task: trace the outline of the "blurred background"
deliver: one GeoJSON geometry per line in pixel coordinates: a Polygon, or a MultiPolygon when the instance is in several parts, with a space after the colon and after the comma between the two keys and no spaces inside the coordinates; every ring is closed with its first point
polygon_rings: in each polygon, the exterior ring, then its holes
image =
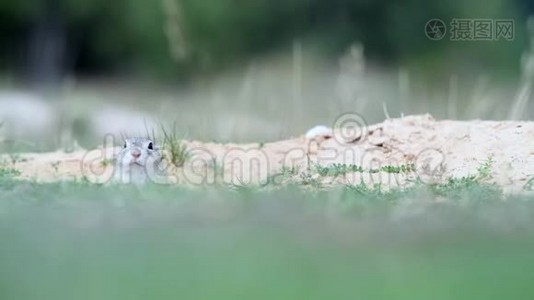
{"type": "MultiPolygon", "coordinates": [[[[534,10],[534,1],[522,0],[419,1],[403,0],[0,0],[0,152],[90,149],[103,143],[105,135],[144,135],[165,125],[175,129],[180,137],[202,141],[263,143],[302,135],[314,125],[332,125],[338,116],[351,111],[361,114],[369,124],[404,115],[430,113],[438,119],[533,119],[534,108],[530,100],[534,75],[534,20],[528,17],[534,10]],[[452,41],[452,19],[513,20],[512,37],[489,40],[452,41]],[[428,22],[434,18],[443,21],[443,28],[428,22]]],[[[154,185],[143,189],[116,185],[97,186],[81,181],[40,184],[34,179],[19,182],[9,179],[16,169],[0,168],[0,299],[288,299],[353,299],[356,294],[365,299],[526,299],[534,293],[531,277],[534,269],[534,207],[530,195],[505,198],[496,187],[480,186],[463,177],[435,190],[427,188],[382,194],[380,187],[362,191],[357,186],[323,190],[310,185],[268,190],[244,187],[177,189],[154,185]]],[[[60,160],[52,162],[47,172],[58,168],[60,160]]],[[[9,156],[13,163],[25,157],[9,156]]]]}
{"type": "Polygon", "coordinates": [[[520,0],[427,1],[355,0],[227,0],[209,1],[187,0],[115,0],[45,0],[25,1],[1,0],[0,5],[0,114],[2,147],[21,150],[70,149],[78,145],[88,148],[98,145],[106,134],[142,134],[160,124],[174,124],[184,138],[211,141],[264,142],[301,135],[309,128],[320,124],[331,125],[340,114],[350,111],[362,114],[369,123],[381,122],[386,116],[429,113],[438,118],[467,119],[527,119],[534,114],[529,101],[534,62],[529,15],[534,9],[534,1],[520,0]],[[509,39],[451,41],[451,21],[455,19],[509,19],[514,21],[513,37],[509,39]],[[441,19],[447,27],[446,35],[438,40],[429,39],[426,25],[430,19],[441,19]]]}

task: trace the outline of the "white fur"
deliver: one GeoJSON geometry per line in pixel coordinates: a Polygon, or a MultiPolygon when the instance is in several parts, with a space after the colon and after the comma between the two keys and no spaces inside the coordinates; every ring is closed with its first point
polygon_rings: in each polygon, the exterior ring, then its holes
{"type": "Polygon", "coordinates": [[[151,140],[144,138],[130,138],[125,140],[126,147],[121,150],[116,159],[115,170],[115,181],[127,184],[131,183],[140,185],[150,182],[156,181],[159,169],[159,164],[161,161],[161,155],[151,140]],[[140,152],[140,156],[136,158],[131,154],[136,151],[140,152]],[[148,147],[151,142],[154,146],[153,150],[148,149],[148,147]]]}
{"type": "Polygon", "coordinates": [[[310,129],[306,132],[305,137],[308,139],[313,139],[317,137],[330,137],[332,134],[332,129],[326,126],[322,125],[318,125],[310,129]]]}

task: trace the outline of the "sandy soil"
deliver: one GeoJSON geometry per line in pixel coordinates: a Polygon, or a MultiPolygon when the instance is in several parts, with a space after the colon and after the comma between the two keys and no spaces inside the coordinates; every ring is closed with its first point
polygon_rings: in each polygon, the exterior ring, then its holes
{"type": "MultiPolygon", "coordinates": [[[[277,175],[283,167],[294,169],[293,178],[299,178],[305,182],[320,181],[324,185],[365,183],[371,185],[379,183],[385,188],[407,185],[417,177],[426,182],[443,182],[451,177],[459,177],[479,174],[478,170],[485,162],[489,167],[489,175],[483,180],[502,186],[506,192],[518,192],[523,190],[528,180],[534,176],[534,122],[488,121],[436,121],[431,115],[421,115],[387,120],[383,123],[367,126],[356,122],[330,132],[321,129],[316,135],[310,134],[286,140],[263,144],[222,144],[185,141],[191,157],[182,168],[169,168],[167,182],[174,184],[262,184],[270,180],[280,183],[291,179],[286,176],[277,175]],[[328,166],[335,163],[361,166],[365,172],[348,173],[340,176],[321,176],[315,171],[317,166],[328,166]],[[412,166],[415,170],[393,174],[385,172],[369,172],[387,166],[403,166],[412,166]]],[[[104,183],[109,181],[113,172],[112,158],[117,149],[112,147],[101,147],[93,150],[80,149],[69,154],[61,151],[49,153],[29,153],[14,157],[3,156],[4,160],[22,172],[21,178],[45,182],[86,178],[93,182],[104,183]]]]}

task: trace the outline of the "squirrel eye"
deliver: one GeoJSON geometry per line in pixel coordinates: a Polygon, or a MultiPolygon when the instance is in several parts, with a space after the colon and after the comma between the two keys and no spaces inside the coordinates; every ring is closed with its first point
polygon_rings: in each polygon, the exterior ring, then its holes
{"type": "Polygon", "coordinates": [[[153,150],[153,143],[151,143],[153,142],[149,143],[148,148],[149,150],[153,150]]]}

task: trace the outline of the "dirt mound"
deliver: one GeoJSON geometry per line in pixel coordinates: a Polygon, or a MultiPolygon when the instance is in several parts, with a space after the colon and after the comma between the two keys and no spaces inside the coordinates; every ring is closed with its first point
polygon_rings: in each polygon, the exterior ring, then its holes
{"type": "MultiPolygon", "coordinates": [[[[431,115],[422,115],[387,120],[383,123],[367,126],[360,124],[350,125],[327,132],[323,128],[318,135],[309,135],[271,143],[233,144],[224,144],[184,141],[190,155],[184,166],[169,168],[167,182],[175,184],[262,184],[272,181],[281,183],[298,177],[303,183],[338,184],[379,184],[383,187],[393,187],[406,185],[416,179],[431,183],[443,182],[450,178],[478,175],[485,181],[499,185],[509,192],[521,191],[530,178],[534,177],[534,122],[490,121],[436,121],[431,115]]],[[[86,178],[94,182],[107,182],[113,173],[112,158],[117,149],[112,147],[101,147],[92,151],[80,150],[70,153],[59,152],[23,154],[15,158],[4,156],[4,161],[9,161],[9,166],[22,172],[21,178],[45,182],[86,178]]]]}

